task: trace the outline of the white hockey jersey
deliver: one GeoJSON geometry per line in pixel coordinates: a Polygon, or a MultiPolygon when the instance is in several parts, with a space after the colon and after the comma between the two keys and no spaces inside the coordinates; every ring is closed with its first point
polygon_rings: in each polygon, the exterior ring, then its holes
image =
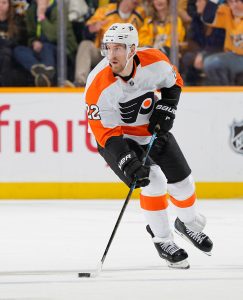
{"type": "Polygon", "coordinates": [[[108,139],[113,136],[119,136],[123,135],[137,141],[140,144],[148,144],[151,135],[148,130],[149,119],[152,113],[155,101],[154,92],[163,88],[169,88],[176,84],[182,86],[183,82],[181,77],[173,65],[171,65],[167,57],[160,51],[156,49],[147,48],[145,49],[138,49],[136,56],[137,65],[132,78],[126,82],[120,77],[114,75],[106,57],[93,69],[88,78],[85,90],[84,97],[86,103],[89,125],[98,143],[103,147],[108,139]]]}

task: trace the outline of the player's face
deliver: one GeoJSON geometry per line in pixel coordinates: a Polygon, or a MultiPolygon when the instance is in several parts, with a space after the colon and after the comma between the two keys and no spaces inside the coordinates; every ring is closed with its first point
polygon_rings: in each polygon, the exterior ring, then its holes
{"type": "Polygon", "coordinates": [[[118,74],[123,71],[126,65],[127,59],[127,54],[126,45],[122,44],[111,43],[107,43],[106,45],[106,49],[107,53],[106,56],[109,61],[109,63],[114,73],[118,74]]]}
{"type": "Polygon", "coordinates": [[[227,2],[229,6],[232,11],[233,15],[236,16],[242,17],[243,15],[243,2],[240,0],[227,0],[227,2]]]}

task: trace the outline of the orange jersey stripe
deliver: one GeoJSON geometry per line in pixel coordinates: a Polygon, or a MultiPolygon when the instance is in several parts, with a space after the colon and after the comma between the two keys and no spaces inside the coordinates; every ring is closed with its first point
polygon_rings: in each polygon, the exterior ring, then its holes
{"type": "Polygon", "coordinates": [[[186,208],[192,206],[195,202],[196,198],[196,194],[194,193],[192,196],[184,200],[177,200],[173,197],[170,194],[170,199],[173,204],[178,207],[182,208],[186,208]]]}
{"type": "Polygon", "coordinates": [[[140,204],[141,208],[147,210],[152,211],[163,210],[167,208],[168,207],[168,203],[166,193],[165,195],[157,196],[151,197],[153,196],[145,196],[141,194],[140,195],[140,204]]]}
{"type": "Polygon", "coordinates": [[[148,124],[144,124],[146,125],[134,126],[122,126],[122,130],[123,134],[125,134],[137,136],[151,136],[151,134],[148,130],[148,124]]]}
{"type": "Polygon", "coordinates": [[[112,69],[108,66],[106,67],[98,73],[94,79],[91,84],[88,88],[86,94],[86,103],[90,105],[92,104],[96,104],[100,96],[100,95],[106,88],[117,80],[113,75],[112,69]]]}
{"type": "Polygon", "coordinates": [[[137,51],[137,54],[138,56],[142,67],[158,62],[163,60],[169,63],[169,61],[168,57],[159,50],[157,49],[149,48],[141,51],[137,51]]]}
{"type": "Polygon", "coordinates": [[[91,120],[90,119],[89,124],[92,130],[95,134],[95,137],[100,146],[105,147],[106,142],[110,137],[115,136],[120,136],[123,134],[120,126],[118,126],[114,128],[106,128],[102,125],[101,121],[95,120],[91,120]]]}

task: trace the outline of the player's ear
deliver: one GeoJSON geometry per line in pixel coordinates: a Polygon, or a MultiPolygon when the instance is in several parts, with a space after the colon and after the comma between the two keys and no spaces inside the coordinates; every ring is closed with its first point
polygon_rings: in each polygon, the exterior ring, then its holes
{"type": "Polygon", "coordinates": [[[135,55],[136,48],[135,45],[132,45],[130,49],[129,58],[130,58],[135,55]]]}

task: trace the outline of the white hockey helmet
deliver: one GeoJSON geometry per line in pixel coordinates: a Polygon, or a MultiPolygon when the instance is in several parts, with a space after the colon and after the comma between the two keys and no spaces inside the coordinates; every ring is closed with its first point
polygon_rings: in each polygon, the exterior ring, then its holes
{"type": "Polygon", "coordinates": [[[105,33],[103,39],[103,44],[110,43],[117,43],[124,44],[129,47],[133,46],[134,44],[137,48],[138,46],[138,34],[137,30],[132,24],[128,23],[116,23],[112,25],[111,25],[105,33]]]}

